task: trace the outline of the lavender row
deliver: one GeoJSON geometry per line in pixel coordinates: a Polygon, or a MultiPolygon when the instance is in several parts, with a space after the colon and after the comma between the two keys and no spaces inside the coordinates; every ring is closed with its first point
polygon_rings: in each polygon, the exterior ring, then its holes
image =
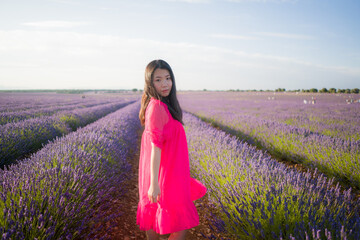
{"type": "MultiPolygon", "coordinates": [[[[276,156],[298,162],[310,167],[315,167],[329,176],[334,176],[360,189],[360,167],[359,163],[360,155],[360,140],[355,137],[349,137],[347,138],[325,135],[317,131],[312,131],[306,127],[299,127],[282,122],[282,119],[289,118],[298,110],[298,115],[304,114],[302,106],[294,100],[299,100],[299,96],[283,96],[283,99],[279,98],[273,102],[274,106],[264,102],[265,101],[257,98],[257,102],[250,96],[234,95],[223,93],[211,93],[210,95],[196,94],[190,94],[181,98],[182,106],[187,110],[210,122],[227,129],[235,134],[240,136],[255,144],[264,148],[276,156]],[[193,104],[194,100],[198,104],[193,104]]],[[[358,123],[360,118],[360,104],[351,106],[340,104],[336,96],[332,96],[336,98],[322,103],[316,102],[316,109],[311,105],[312,110],[308,110],[307,114],[313,110],[313,118],[320,117],[316,112],[322,113],[324,116],[329,107],[343,111],[347,110],[349,114],[341,114],[347,116],[347,121],[344,120],[345,116],[336,116],[336,118],[344,122],[351,123],[358,123]]],[[[360,130],[359,126],[352,126],[351,131],[360,130]]],[[[356,137],[359,132],[356,132],[351,134],[356,137]]],[[[338,131],[342,131],[340,127],[338,131]]]]}
{"type": "MultiPolygon", "coordinates": [[[[0,112],[9,112],[41,108],[53,106],[57,104],[61,104],[61,105],[81,103],[83,101],[82,96],[75,94],[67,94],[45,93],[8,93],[0,92],[0,112]]],[[[102,99],[98,99],[101,101],[102,99]]]]}
{"type": "MultiPolygon", "coordinates": [[[[212,127],[187,112],[184,117],[188,142],[191,167],[193,176],[203,181],[208,189],[210,203],[214,206],[214,220],[210,226],[223,234],[225,239],[346,239],[360,239],[360,199],[352,197],[351,190],[341,191],[339,185],[334,185],[333,179],[328,179],[322,174],[301,173],[290,169],[273,159],[267,154],[244,142],[240,141],[236,138],[212,127]]],[[[216,239],[212,235],[209,239],[216,239]]]]}
{"type": "MultiPolygon", "coordinates": [[[[79,108],[85,108],[90,107],[97,106],[110,103],[109,101],[100,102],[96,101],[83,101],[83,102],[72,104],[64,104],[62,105],[57,103],[54,105],[49,106],[42,108],[33,108],[25,110],[20,111],[6,112],[0,112],[0,125],[9,124],[20,121],[32,118],[35,118],[43,116],[50,116],[61,111],[66,111],[73,110],[79,108]]],[[[120,101],[122,100],[118,101],[116,102],[122,102],[120,101]]]]}
{"type": "Polygon", "coordinates": [[[107,232],[98,228],[106,227],[105,222],[111,221],[113,217],[119,216],[122,212],[118,209],[111,209],[115,212],[110,216],[102,216],[110,209],[112,199],[121,197],[124,190],[122,186],[130,169],[129,159],[137,147],[138,132],[140,128],[138,114],[140,103],[136,102],[121,109],[79,130],[61,138],[57,138],[31,157],[16,165],[12,165],[8,170],[0,170],[0,233],[4,239],[103,239],[107,236],[98,236],[97,232],[107,232]]]}
{"type": "Polygon", "coordinates": [[[127,102],[123,103],[112,103],[93,107],[61,112],[52,116],[46,116],[27,120],[1,126],[0,127],[0,167],[11,164],[17,159],[22,157],[27,154],[34,152],[42,147],[42,145],[58,136],[62,136],[68,133],[95,121],[100,118],[129,104],[131,102],[127,102]]]}

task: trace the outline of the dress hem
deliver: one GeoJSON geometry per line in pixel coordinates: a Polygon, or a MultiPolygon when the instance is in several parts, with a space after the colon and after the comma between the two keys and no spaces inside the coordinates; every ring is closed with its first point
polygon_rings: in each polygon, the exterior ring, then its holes
{"type": "Polygon", "coordinates": [[[162,235],[180,231],[193,228],[199,225],[199,217],[195,206],[193,202],[189,202],[188,206],[180,206],[169,209],[163,208],[159,203],[155,204],[150,204],[142,205],[140,201],[138,205],[137,218],[137,225],[139,225],[140,230],[145,231],[152,229],[157,233],[162,235]]]}

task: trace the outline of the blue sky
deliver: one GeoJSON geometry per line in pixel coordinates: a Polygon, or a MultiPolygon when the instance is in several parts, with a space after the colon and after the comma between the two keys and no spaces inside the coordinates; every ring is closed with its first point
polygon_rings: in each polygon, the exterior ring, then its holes
{"type": "Polygon", "coordinates": [[[32,1],[8,0],[0,0],[0,89],[91,89],[95,88],[118,89],[144,88],[144,70],[148,62],[154,59],[164,59],[172,66],[176,79],[177,89],[184,90],[269,89],[284,88],[288,89],[331,88],[360,88],[360,1],[355,0],[151,0],[36,0],[32,1]]]}

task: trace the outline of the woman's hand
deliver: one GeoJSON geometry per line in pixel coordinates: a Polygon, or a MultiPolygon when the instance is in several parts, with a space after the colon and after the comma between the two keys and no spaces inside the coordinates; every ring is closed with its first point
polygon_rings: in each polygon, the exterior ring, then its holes
{"type": "Polygon", "coordinates": [[[161,195],[159,184],[157,183],[153,183],[155,184],[151,184],[148,191],[148,196],[149,200],[151,203],[155,203],[160,200],[160,193],[161,195]]]}

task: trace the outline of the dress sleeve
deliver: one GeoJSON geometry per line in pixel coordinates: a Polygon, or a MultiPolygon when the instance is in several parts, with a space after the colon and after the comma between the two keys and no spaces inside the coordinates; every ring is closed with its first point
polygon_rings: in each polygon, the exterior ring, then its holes
{"type": "Polygon", "coordinates": [[[161,149],[165,140],[164,130],[164,126],[168,123],[169,119],[168,115],[164,106],[159,103],[161,102],[155,102],[153,103],[148,105],[148,107],[146,110],[146,115],[145,119],[146,129],[149,133],[151,142],[156,146],[160,148],[161,149]]]}

